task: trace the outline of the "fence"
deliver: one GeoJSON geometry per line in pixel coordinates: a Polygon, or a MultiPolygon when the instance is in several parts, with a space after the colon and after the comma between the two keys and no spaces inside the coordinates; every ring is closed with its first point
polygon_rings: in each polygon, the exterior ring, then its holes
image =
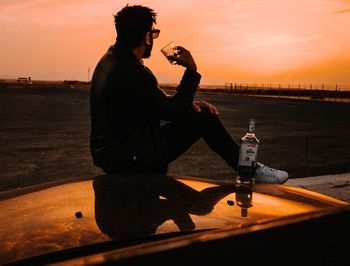
{"type": "Polygon", "coordinates": [[[253,84],[231,83],[225,83],[223,91],[235,94],[244,94],[264,96],[286,97],[299,98],[312,99],[342,101],[350,101],[350,85],[326,84],[259,84],[253,84]]]}
{"type": "Polygon", "coordinates": [[[336,84],[305,84],[307,83],[301,84],[292,84],[294,83],[285,84],[277,83],[279,84],[267,83],[269,84],[262,83],[258,84],[258,83],[251,84],[247,83],[225,83],[225,90],[259,90],[257,89],[264,90],[269,90],[273,89],[278,90],[311,90],[334,91],[350,91],[350,85],[336,84]]]}
{"type": "MultiPolygon", "coordinates": [[[[258,96],[286,98],[304,99],[311,100],[309,99],[317,100],[346,102],[350,102],[350,85],[326,84],[278,84],[268,83],[270,84],[259,83],[252,84],[246,83],[226,83],[223,85],[201,85],[198,89],[199,92],[215,92],[242,95],[249,95],[258,96]]],[[[162,84],[160,88],[167,90],[173,90],[178,86],[175,84],[162,84]]]]}

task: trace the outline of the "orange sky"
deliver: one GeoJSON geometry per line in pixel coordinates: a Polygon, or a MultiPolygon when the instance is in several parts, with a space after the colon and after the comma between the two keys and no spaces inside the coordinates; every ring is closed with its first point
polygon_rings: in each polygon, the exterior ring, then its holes
{"type": "Polygon", "coordinates": [[[178,66],[170,65],[160,52],[160,48],[172,40],[192,51],[202,77],[202,84],[223,84],[227,82],[275,82],[290,83],[294,82],[350,84],[350,0],[344,0],[172,0],[145,1],[89,0],[0,0],[0,78],[16,78],[20,76],[30,76],[34,79],[60,80],[69,79],[88,80],[88,67],[93,70],[100,57],[115,40],[115,34],[112,14],[114,14],[127,4],[141,4],[153,8],[158,14],[158,22],[156,27],[161,29],[160,37],[156,40],[151,58],[145,61],[157,77],[160,83],[179,81],[183,70],[178,66]]]}

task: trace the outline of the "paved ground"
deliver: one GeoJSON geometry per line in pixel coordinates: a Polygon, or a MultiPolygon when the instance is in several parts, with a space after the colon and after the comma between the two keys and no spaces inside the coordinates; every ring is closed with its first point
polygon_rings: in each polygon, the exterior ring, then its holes
{"type": "Polygon", "coordinates": [[[300,178],[290,179],[284,184],[288,185],[300,187],[333,197],[340,200],[350,203],[350,173],[343,173],[345,174],[329,175],[317,176],[305,178],[300,178]]]}
{"type": "MultiPolygon", "coordinates": [[[[90,176],[102,174],[101,170],[94,166],[89,149],[90,122],[89,101],[89,88],[68,88],[36,85],[27,87],[0,88],[0,191],[66,178],[90,176]]],[[[209,101],[216,105],[220,112],[220,118],[236,143],[246,130],[249,118],[256,118],[256,133],[261,142],[258,158],[260,162],[272,167],[285,170],[289,173],[291,179],[305,177],[346,173],[350,172],[349,160],[350,156],[350,104],[342,103],[228,95],[213,93],[198,93],[195,99],[209,101]]],[[[169,166],[169,173],[173,174],[216,179],[232,179],[234,173],[230,167],[201,140],[200,140],[169,166]]]]}

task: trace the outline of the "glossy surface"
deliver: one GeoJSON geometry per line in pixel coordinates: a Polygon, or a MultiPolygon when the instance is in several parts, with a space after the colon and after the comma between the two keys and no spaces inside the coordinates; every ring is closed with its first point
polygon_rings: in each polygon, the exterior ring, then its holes
{"type": "Polygon", "coordinates": [[[283,217],[320,210],[327,207],[344,206],[348,204],[332,198],[305,190],[288,186],[274,185],[256,185],[251,190],[247,189],[236,192],[233,183],[182,177],[162,176],[101,176],[94,179],[64,184],[40,187],[20,193],[15,196],[0,194],[0,220],[2,224],[0,228],[0,264],[43,254],[114,240],[119,241],[142,238],[146,238],[155,234],[229,227],[237,229],[267,222],[283,217]],[[247,218],[243,214],[242,209],[246,210],[247,218]]]}

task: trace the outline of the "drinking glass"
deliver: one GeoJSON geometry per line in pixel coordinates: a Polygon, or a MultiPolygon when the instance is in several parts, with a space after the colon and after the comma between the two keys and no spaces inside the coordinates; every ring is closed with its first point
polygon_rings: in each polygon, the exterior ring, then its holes
{"type": "Polygon", "coordinates": [[[161,49],[161,51],[171,64],[176,64],[177,62],[171,58],[169,57],[174,57],[179,54],[177,53],[179,52],[176,45],[174,41],[172,41],[161,49]]]}

